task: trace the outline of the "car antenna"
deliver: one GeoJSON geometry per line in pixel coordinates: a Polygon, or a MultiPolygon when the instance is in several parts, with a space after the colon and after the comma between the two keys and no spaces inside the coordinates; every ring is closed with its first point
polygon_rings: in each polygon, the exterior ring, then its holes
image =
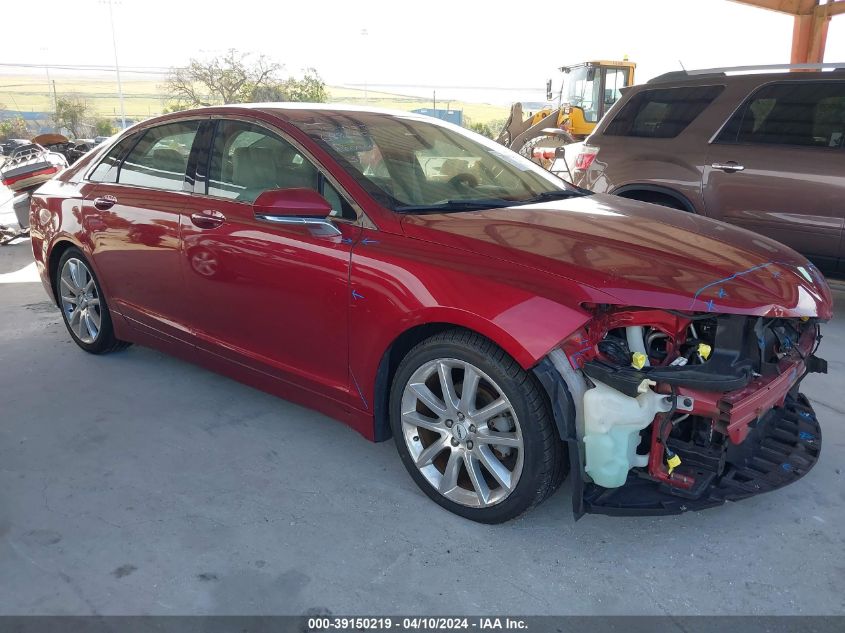
{"type": "Polygon", "coordinates": [[[679,64],[684,72],[684,73],[688,73],[687,72],[681,60],[680,59],[678,60],[679,64]]]}

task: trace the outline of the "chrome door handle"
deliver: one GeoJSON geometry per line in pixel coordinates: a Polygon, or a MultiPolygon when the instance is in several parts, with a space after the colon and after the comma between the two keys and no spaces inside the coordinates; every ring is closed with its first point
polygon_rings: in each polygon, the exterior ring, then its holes
{"type": "Polygon", "coordinates": [[[203,211],[191,214],[190,218],[192,223],[199,228],[206,229],[216,228],[222,225],[226,219],[222,213],[216,210],[203,210],[203,211]]]}
{"type": "Polygon", "coordinates": [[[117,198],[112,195],[108,194],[103,196],[95,198],[93,202],[94,206],[99,210],[108,210],[117,203],[117,198]]]}
{"type": "Polygon", "coordinates": [[[721,170],[728,173],[738,172],[743,171],[745,167],[733,161],[729,161],[724,163],[714,163],[710,166],[714,169],[721,170]]]}

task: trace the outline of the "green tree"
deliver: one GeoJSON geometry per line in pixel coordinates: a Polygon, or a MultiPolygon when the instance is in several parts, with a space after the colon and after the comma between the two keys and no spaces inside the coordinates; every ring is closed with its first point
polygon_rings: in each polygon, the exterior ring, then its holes
{"type": "Polygon", "coordinates": [[[257,87],[250,96],[251,102],[302,102],[321,103],[327,101],[328,95],[325,83],[314,68],[307,68],[301,80],[291,77],[277,84],[257,87]]]}
{"type": "Polygon", "coordinates": [[[262,87],[279,84],[278,73],[283,69],[281,65],[271,61],[262,55],[256,57],[247,53],[240,53],[234,49],[229,49],[224,55],[207,60],[191,59],[186,68],[172,68],[165,85],[165,89],[176,102],[191,107],[223,103],[224,104],[249,102],[253,92],[262,87]]]}
{"type": "Polygon", "coordinates": [[[30,133],[24,119],[20,117],[15,117],[0,121],[0,141],[3,141],[14,138],[21,138],[26,139],[30,138],[30,133]]]}
{"type": "Polygon", "coordinates": [[[464,127],[484,136],[491,139],[496,139],[499,135],[505,123],[505,119],[500,119],[482,122],[471,121],[468,117],[464,117],[464,127]]]}
{"type": "Polygon", "coordinates": [[[179,112],[190,108],[192,106],[179,102],[173,102],[163,107],[162,114],[165,114],[179,112]]]}
{"type": "Polygon", "coordinates": [[[57,99],[56,108],[55,120],[57,128],[65,128],[75,137],[79,137],[82,133],[91,110],[89,103],[83,98],[76,95],[65,95],[57,99]]]}
{"type": "Polygon", "coordinates": [[[97,136],[112,136],[115,132],[115,128],[111,120],[104,118],[100,118],[95,121],[94,127],[97,136]]]}
{"type": "MultiPolygon", "coordinates": [[[[8,119],[0,120],[0,141],[4,141],[13,138],[29,138],[30,135],[24,119],[20,117],[14,117],[8,119]]],[[[0,111],[6,110],[6,105],[0,101],[0,111]]]]}

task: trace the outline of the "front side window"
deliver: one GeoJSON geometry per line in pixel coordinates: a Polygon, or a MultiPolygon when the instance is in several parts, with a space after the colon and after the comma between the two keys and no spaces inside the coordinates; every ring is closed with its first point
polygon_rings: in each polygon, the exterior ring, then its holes
{"type": "Polygon", "coordinates": [[[604,131],[604,135],[654,138],[674,138],[690,125],[714,100],[724,90],[724,86],[694,86],[686,87],[644,90],[634,95],[619,111],[604,131]]]}
{"type": "Polygon", "coordinates": [[[262,127],[239,121],[220,121],[215,132],[209,174],[208,195],[252,203],[262,192],[273,189],[304,188],[319,190],[320,175],[316,167],[303,157],[293,145],[262,127]]]}
{"type": "Polygon", "coordinates": [[[89,176],[89,180],[94,182],[109,183],[114,183],[118,182],[118,173],[122,158],[138,139],[140,134],[132,134],[112,147],[101,161],[92,171],[89,176]]]}
{"type": "Polygon", "coordinates": [[[118,183],[171,191],[185,191],[185,178],[188,159],[200,121],[183,121],[185,122],[169,123],[148,129],[138,143],[131,151],[119,169],[118,183]]]}
{"type": "Polygon", "coordinates": [[[730,119],[716,139],[721,143],[747,143],[837,148],[845,147],[845,81],[815,81],[801,82],[791,81],[769,84],[757,90],[730,119]]]}
{"type": "Polygon", "coordinates": [[[323,148],[380,204],[398,211],[412,211],[433,209],[504,206],[582,193],[530,161],[492,141],[434,119],[428,120],[412,115],[405,116],[366,112],[343,111],[337,112],[326,111],[316,115],[303,113],[291,117],[291,121],[323,148]]]}
{"type": "Polygon", "coordinates": [[[329,183],[316,167],[290,143],[265,128],[244,122],[223,120],[218,123],[214,136],[207,193],[212,196],[251,203],[264,191],[275,189],[302,188],[313,189],[322,195],[332,206],[331,217],[355,218],[355,211],[342,195],[329,183]]]}

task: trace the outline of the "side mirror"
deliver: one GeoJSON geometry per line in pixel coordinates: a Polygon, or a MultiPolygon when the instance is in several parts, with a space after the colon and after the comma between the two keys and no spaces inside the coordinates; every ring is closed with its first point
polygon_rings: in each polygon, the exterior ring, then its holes
{"type": "Polygon", "coordinates": [[[331,222],[327,218],[333,210],[329,202],[314,190],[303,188],[265,190],[256,199],[253,204],[253,209],[256,219],[280,225],[288,225],[307,226],[314,234],[329,237],[341,235],[341,231],[331,222]]]}
{"type": "Polygon", "coordinates": [[[315,218],[324,219],[333,211],[330,203],[313,189],[299,188],[269,190],[262,192],[253,203],[253,208],[257,217],[272,218],[315,218]]]}

